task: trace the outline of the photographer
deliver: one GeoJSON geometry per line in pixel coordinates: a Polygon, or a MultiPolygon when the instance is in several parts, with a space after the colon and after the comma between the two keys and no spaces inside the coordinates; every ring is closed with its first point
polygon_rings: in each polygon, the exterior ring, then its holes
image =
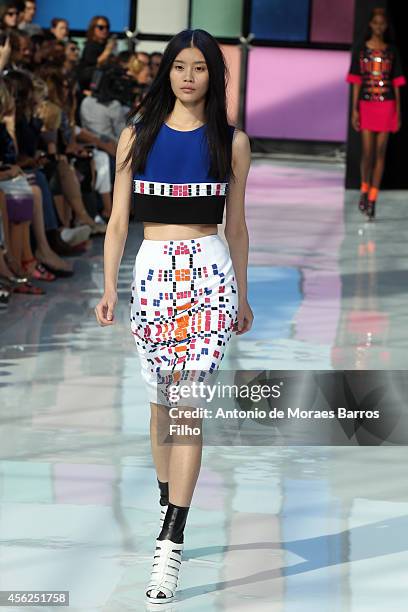
{"type": "Polygon", "coordinates": [[[96,167],[97,179],[95,187],[101,197],[103,204],[101,216],[105,221],[109,218],[112,208],[111,189],[114,170],[114,156],[116,152],[116,146],[120,135],[125,126],[127,113],[133,102],[135,82],[128,77],[125,70],[118,65],[111,65],[94,71],[91,86],[92,95],[84,97],[80,107],[81,125],[84,131],[94,134],[95,138],[103,142],[103,147],[99,146],[94,152],[94,158],[96,167]]]}
{"type": "Polygon", "coordinates": [[[101,69],[95,70],[90,85],[92,94],[84,98],[81,103],[80,110],[81,125],[102,139],[117,142],[126,122],[126,115],[132,104],[134,82],[128,78],[125,71],[117,65],[111,65],[101,69]]]}

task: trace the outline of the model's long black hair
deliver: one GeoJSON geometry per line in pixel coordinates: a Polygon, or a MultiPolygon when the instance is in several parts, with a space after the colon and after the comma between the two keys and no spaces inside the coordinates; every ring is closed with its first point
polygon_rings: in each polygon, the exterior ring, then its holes
{"type": "Polygon", "coordinates": [[[210,156],[209,174],[220,181],[233,174],[231,166],[231,140],[227,117],[226,102],[226,85],[228,77],[228,72],[222,52],[216,40],[207,31],[199,29],[192,30],[188,29],[179,33],[172,38],[165,49],[159,70],[146,95],[142,101],[128,116],[128,125],[134,124],[136,119],[141,119],[141,123],[137,123],[137,133],[131,144],[130,149],[123,163],[123,167],[130,162],[134,172],[144,172],[148,154],[163,123],[173,109],[176,98],[172,90],[169,75],[174,60],[183,49],[194,46],[203,53],[209,73],[209,82],[205,105],[205,115],[207,138],[210,156]]]}

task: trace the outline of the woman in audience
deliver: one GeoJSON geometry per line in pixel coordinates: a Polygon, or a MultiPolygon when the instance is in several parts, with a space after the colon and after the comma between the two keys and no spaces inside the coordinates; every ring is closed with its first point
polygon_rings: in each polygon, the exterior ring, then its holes
{"type": "MultiPolygon", "coordinates": [[[[70,224],[72,214],[77,225],[88,225],[91,229],[91,234],[105,233],[107,225],[95,222],[88,212],[83,201],[80,184],[75,170],[69,162],[65,154],[68,143],[72,146],[71,151],[75,151],[76,143],[69,139],[74,138],[74,134],[67,115],[65,107],[67,95],[66,91],[69,86],[68,82],[63,75],[52,69],[42,72],[48,88],[49,99],[47,105],[52,104],[56,112],[54,125],[50,125],[49,121],[45,122],[46,131],[42,131],[42,137],[47,143],[47,153],[54,156],[57,162],[58,176],[64,198],[64,205],[63,209],[57,207],[59,216],[63,224],[70,224]]],[[[77,148],[78,154],[82,154],[81,150],[77,148]]]]}
{"type": "MultiPolygon", "coordinates": [[[[42,206],[40,190],[31,187],[21,168],[16,164],[17,154],[17,144],[15,132],[15,107],[14,102],[4,82],[0,82],[0,160],[2,164],[0,171],[0,190],[6,197],[6,221],[2,212],[2,219],[9,224],[9,231],[10,243],[5,245],[9,254],[6,259],[7,264],[16,276],[21,276],[35,277],[39,280],[55,280],[55,276],[49,272],[36,261],[34,266],[27,265],[33,258],[30,241],[30,225],[33,219],[34,211],[34,199],[36,199],[36,204],[42,206]]],[[[34,286],[29,280],[18,285],[14,288],[14,292],[27,293],[38,295],[45,293],[42,288],[34,286]]]]}
{"type": "Polygon", "coordinates": [[[7,30],[13,30],[17,31],[19,19],[19,16],[22,10],[22,4],[17,0],[9,0],[0,7],[0,28],[7,30]]]}
{"type": "Polygon", "coordinates": [[[49,271],[62,272],[64,276],[72,275],[72,267],[53,251],[47,239],[46,230],[58,228],[58,222],[49,186],[45,175],[42,171],[48,161],[45,155],[39,156],[39,145],[42,123],[41,119],[34,115],[35,108],[34,89],[31,78],[25,73],[18,71],[10,71],[5,78],[5,82],[14,98],[16,106],[16,135],[19,154],[17,160],[19,166],[23,169],[28,180],[32,186],[36,186],[33,192],[36,196],[37,187],[41,192],[41,207],[34,206],[33,230],[37,245],[35,256],[37,260],[45,265],[49,271]]]}
{"type": "Polygon", "coordinates": [[[79,66],[79,79],[82,89],[88,90],[94,69],[100,67],[112,58],[113,52],[116,46],[116,41],[111,38],[109,40],[110,24],[108,18],[101,16],[94,16],[90,22],[87,33],[87,40],[82,55],[79,66]]]}
{"type": "Polygon", "coordinates": [[[59,41],[64,42],[68,39],[69,35],[69,29],[67,20],[59,18],[53,18],[51,24],[50,31],[54,38],[59,41]]]}

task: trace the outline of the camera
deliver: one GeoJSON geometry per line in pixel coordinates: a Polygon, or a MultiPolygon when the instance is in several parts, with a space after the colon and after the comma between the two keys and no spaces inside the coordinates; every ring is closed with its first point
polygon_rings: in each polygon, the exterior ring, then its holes
{"type": "Polygon", "coordinates": [[[99,102],[104,103],[117,100],[122,104],[126,106],[132,106],[135,95],[136,83],[126,75],[124,69],[117,65],[109,65],[109,66],[95,69],[92,75],[90,86],[93,95],[99,102]]]}

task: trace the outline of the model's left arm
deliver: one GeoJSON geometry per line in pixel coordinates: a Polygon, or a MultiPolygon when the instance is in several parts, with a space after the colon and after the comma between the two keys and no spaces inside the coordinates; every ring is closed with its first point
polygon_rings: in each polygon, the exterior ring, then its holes
{"type": "Polygon", "coordinates": [[[394,51],[394,57],[392,66],[391,83],[394,88],[396,103],[396,108],[398,119],[398,131],[401,125],[400,100],[400,87],[406,85],[406,79],[403,73],[401,60],[400,55],[397,48],[395,46],[394,51]]]}
{"type": "Polygon", "coordinates": [[[226,201],[226,220],[224,234],[228,244],[236,278],[238,291],[238,318],[237,336],[250,330],[254,316],[247,300],[247,275],[249,240],[248,232],[245,219],[245,195],[246,183],[251,160],[251,153],[249,139],[245,132],[237,130],[232,143],[232,167],[234,175],[230,181],[226,201]]]}

